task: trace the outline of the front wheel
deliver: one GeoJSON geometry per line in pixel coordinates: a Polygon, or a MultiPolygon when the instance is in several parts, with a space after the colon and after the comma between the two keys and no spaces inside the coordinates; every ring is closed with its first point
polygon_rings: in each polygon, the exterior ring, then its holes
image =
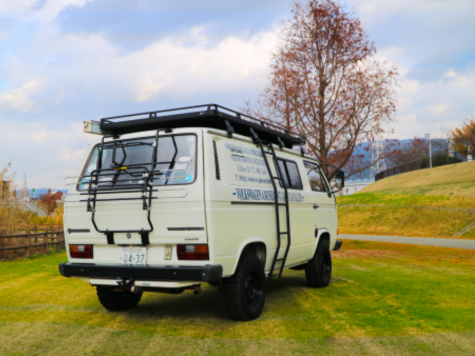
{"type": "Polygon", "coordinates": [[[118,292],[112,291],[110,287],[104,286],[97,286],[97,292],[98,298],[103,307],[110,311],[122,311],[132,309],[136,307],[140,301],[143,293],[135,294],[130,292],[120,291],[118,292]]]}
{"type": "Polygon", "coordinates": [[[232,319],[240,321],[247,321],[255,319],[261,315],[265,302],[265,277],[264,268],[258,257],[254,255],[244,255],[241,259],[237,267],[235,274],[231,277],[223,280],[223,294],[226,307],[232,319]]]}
{"type": "Polygon", "coordinates": [[[332,262],[331,253],[329,248],[329,244],[327,240],[323,240],[318,243],[317,249],[314,256],[308,263],[305,270],[306,279],[310,287],[314,287],[318,288],[327,287],[330,283],[332,271],[332,262]]]}

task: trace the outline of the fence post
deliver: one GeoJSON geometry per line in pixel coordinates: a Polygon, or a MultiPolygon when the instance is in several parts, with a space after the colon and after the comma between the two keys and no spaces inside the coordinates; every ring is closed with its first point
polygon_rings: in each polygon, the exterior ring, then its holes
{"type": "Polygon", "coordinates": [[[58,232],[56,236],[56,251],[59,252],[61,248],[61,232],[58,232]]]}
{"type": "Polygon", "coordinates": [[[44,233],[45,250],[45,254],[48,255],[49,253],[49,245],[48,232],[46,229],[44,233]]]}
{"type": "Polygon", "coordinates": [[[28,230],[27,236],[28,244],[26,257],[30,257],[31,255],[31,241],[30,230],[28,230]]]}

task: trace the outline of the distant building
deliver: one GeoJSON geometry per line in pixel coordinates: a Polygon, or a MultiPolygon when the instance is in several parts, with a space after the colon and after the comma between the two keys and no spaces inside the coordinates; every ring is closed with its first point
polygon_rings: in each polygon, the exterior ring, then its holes
{"type": "Polygon", "coordinates": [[[345,185],[343,189],[340,191],[340,195],[344,196],[353,194],[361,190],[367,186],[375,182],[373,181],[375,180],[364,179],[358,180],[360,179],[356,180],[351,180],[345,181],[345,185]]]}
{"type": "Polygon", "coordinates": [[[53,191],[55,192],[51,192],[50,196],[57,202],[61,202],[63,198],[63,192],[59,191],[53,191]]]}

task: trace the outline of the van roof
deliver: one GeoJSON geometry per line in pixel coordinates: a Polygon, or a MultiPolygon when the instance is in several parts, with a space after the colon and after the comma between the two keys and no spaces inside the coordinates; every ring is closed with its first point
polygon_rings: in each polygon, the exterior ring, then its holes
{"type": "Polygon", "coordinates": [[[262,141],[272,143],[290,148],[295,145],[301,145],[305,144],[305,138],[301,135],[292,132],[284,128],[215,104],[206,104],[204,105],[186,107],[118,116],[102,118],[100,122],[100,128],[105,131],[117,135],[153,130],[162,130],[189,127],[205,127],[226,130],[231,138],[233,133],[239,134],[245,136],[252,137],[252,131],[254,131],[262,141]]]}

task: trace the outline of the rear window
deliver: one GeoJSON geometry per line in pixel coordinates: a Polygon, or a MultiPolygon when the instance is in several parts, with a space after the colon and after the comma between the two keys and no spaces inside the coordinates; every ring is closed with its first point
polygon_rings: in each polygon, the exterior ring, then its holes
{"type": "MultiPolygon", "coordinates": [[[[279,167],[283,175],[283,180],[286,187],[293,189],[303,189],[302,184],[298,169],[297,163],[290,161],[278,160],[279,167]]],[[[281,184],[282,187],[282,181],[281,184]]]]}
{"type": "MultiPolygon", "coordinates": [[[[153,185],[165,185],[188,184],[195,180],[196,172],[196,135],[172,135],[159,137],[157,155],[154,165],[152,165],[154,138],[118,141],[115,149],[109,142],[104,148],[100,165],[104,170],[99,173],[98,189],[123,188],[134,185],[143,184],[142,175],[146,170],[154,172],[153,185]]],[[[79,186],[80,191],[88,189],[91,174],[98,169],[98,162],[100,154],[100,146],[97,145],[85,167],[79,186]]]]}

